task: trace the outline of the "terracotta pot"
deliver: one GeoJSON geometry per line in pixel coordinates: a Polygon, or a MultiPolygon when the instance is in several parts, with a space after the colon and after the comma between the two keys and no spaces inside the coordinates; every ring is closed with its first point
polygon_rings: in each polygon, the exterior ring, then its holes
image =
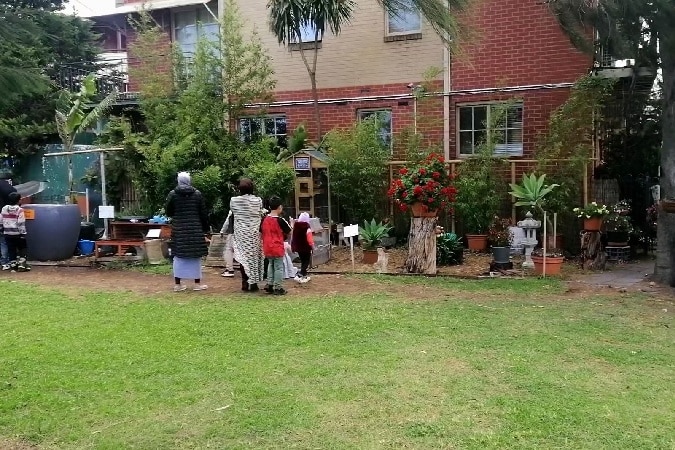
{"type": "Polygon", "coordinates": [[[584,230],[587,231],[600,231],[602,225],[603,219],[602,217],[592,217],[589,219],[584,218],[584,230]]]}
{"type": "Polygon", "coordinates": [[[475,251],[482,252],[486,251],[487,247],[487,235],[480,235],[466,234],[466,238],[469,250],[475,251]]]}
{"type": "Polygon", "coordinates": [[[372,264],[376,263],[378,259],[378,255],[377,250],[363,250],[362,263],[365,264],[372,264]]]}
{"type": "Polygon", "coordinates": [[[411,210],[413,217],[437,217],[437,210],[433,210],[425,209],[424,204],[420,202],[416,202],[411,205],[411,210]]]}
{"type": "MultiPolygon", "coordinates": [[[[565,257],[552,257],[548,256],[550,257],[546,257],[546,275],[559,275],[561,271],[562,264],[565,257]]],[[[534,266],[534,272],[539,275],[543,275],[543,256],[535,256],[531,256],[534,266]]]]}

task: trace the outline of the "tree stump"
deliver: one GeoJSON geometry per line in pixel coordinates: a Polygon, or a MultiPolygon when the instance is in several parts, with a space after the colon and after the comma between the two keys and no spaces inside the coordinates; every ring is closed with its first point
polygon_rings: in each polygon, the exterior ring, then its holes
{"type": "Polygon", "coordinates": [[[405,264],[406,272],[413,273],[435,275],[437,271],[436,266],[436,258],[437,244],[436,229],[437,217],[414,217],[412,219],[408,242],[408,255],[405,264]]]}
{"type": "Polygon", "coordinates": [[[581,267],[585,270],[604,270],[606,265],[606,255],[601,243],[601,232],[597,231],[581,231],[581,267]]]}

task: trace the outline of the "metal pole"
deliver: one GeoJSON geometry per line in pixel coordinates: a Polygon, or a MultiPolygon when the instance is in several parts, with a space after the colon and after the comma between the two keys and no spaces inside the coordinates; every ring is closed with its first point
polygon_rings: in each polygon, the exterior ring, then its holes
{"type": "MultiPolygon", "coordinates": [[[[102,206],[107,206],[106,184],[105,169],[105,152],[101,151],[99,154],[100,165],[101,181],[102,206]]],[[[108,219],[104,217],[104,232],[103,239],[108,239],[108,219]]]]}
{"type": "Polygon", "coordinates": [[[328,258],[331,259],[332,247],[331,243],[332,227],[333,223],[332,222],[331,200],[330,179],[330,171],[329,167],[326,168],[327,187],[327,191],[328,217],[329,229],[328,252],[328,258]]]}
{"type": "Polygon", "coordinates": [[[86,203],[85,208],[87,220],[88,223],[90,220],[89,200],[89,188],[86,188],[85,191],[85,201],[86,203]]]}

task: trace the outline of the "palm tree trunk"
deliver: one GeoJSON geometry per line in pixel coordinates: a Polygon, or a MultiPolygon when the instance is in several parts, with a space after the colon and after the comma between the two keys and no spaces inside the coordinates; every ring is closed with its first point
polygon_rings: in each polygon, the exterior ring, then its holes
{"type": "Polygon", "coordinates": [[[316,72],[310,72],[310,77],[313,99],[314,109],[314,113],[317,130],[317,140],[320,142],[323,136],[321,120],[317,86],[316,79],[316,72]]]}
{"type": "Polygon", "coordinates": [[[408,242],[408,255],[405,264],[406,271],[409,273],[414,273],[432,275],[436,275],[437,270],[436,261],[437,246],[436,239],[436,231],[437,217],[414,217],[412,219],[408,242]]]}
{"type": "MultiPolygon", "coordinates": [[[[661,157],[661,168],[660,191],[661,199],[669,198],[675,199],[675,56],[672,52],[675,47],[675,35],[662,33],[661,37],[660,54],[662,62],[663,91],[664,99],[662,130],[663,138],[661,157]]],[[[657,233],[657,246],[654,279],[658,282],[675,286],[675,214],[669,214],[660,209],[658,214],[657,233]]]]}

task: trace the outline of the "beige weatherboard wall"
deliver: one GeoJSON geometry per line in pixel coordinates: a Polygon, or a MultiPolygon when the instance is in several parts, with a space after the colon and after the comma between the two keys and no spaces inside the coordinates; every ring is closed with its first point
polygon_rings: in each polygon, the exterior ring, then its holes
{"type": "MultiPolygon", "coordinates": [[[[319,89],[402,83],[404,85],[410,82],[421,80],[425,70],[433,66],[442,69],[444,64],[444,47],[441,40],[427,22],[422,21],[422,39],[389,42],[385,42],[385,12],[376,0],[358,0],[350,23],[344,26],[339,36],[335,37],[328,32],[322,39],[317,66],[317,82],[319,89]]],[[[272,59],[279,92],[305,90],[310,88],[307,72],[298,51],[289,51],[287,47],[278,44],[276,38],[269,30],[268,19],[267,0],[239,0],[239,8],[248,28],[256,27],[272,59]]],[[[306,55],[312,55],[311,49],[306,55]]]]}

